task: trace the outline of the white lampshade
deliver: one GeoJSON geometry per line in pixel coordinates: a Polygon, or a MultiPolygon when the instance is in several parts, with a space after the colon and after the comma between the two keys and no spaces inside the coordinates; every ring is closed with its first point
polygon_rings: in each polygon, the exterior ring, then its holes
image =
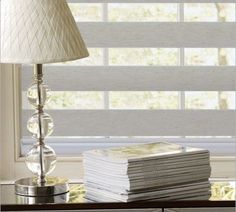
{"type": "Polygon", "coordinates": [[[30,63],[34,64],[51,63],[68,61],[83,58],[89,55],[86,47],[75,22],[66,0],[1,0],[1,63],[30,63]]]}

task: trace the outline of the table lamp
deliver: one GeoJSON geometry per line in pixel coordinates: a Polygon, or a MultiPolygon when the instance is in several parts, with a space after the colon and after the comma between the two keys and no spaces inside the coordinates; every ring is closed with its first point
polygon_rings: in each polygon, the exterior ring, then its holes
{"type": "Polygon", "coordinates": [[[56,177],[54,179],[46,176],[52,172],[56,164],[56,155],[53,149],[45,144],[45,137],[51,135],[54,125],[51,116],[44,112],[44,106],[50,96],[50,89],[43,82],[43,64],[69,61],[83,58],[89,56],[88,52],[66,0],[1,0],[1,63],[22,64],[26,63],[34,65],[33,83],[27,91],[27,96],[30,103],[34,108],[35,112],[29,120],[27,124],[28,130],[37,141],[25,157],[25,161],[28,168],[35,176],[18,180],[15,183],[15,190],[17,194],[28,196],[46,196],[62,194],[68,192],[68,180],[56,177]]]}

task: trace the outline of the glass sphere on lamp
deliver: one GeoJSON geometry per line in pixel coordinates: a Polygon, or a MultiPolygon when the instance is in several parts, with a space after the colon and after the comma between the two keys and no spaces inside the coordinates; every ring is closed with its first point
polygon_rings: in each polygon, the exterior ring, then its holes
{"type": "Polygon", "coordinates": [[[30,150],[27,154],[25,158],[25,162],[29,170],[34,174],[39,176],[41,173],[41,171],[44,176],[51,173],[54,169],[56,165],[56,155],[53,149],[50,147],[46,145],[44,145],[40,146],[39,144],[35,144],[30,150]],[[42,159],[42,167],[41,169],[40,163],[41,157],[42,159]]]}
{"type": "Polygon", "coordinates": [[[46,113],[43,113],[41,114],[37,112],[36,113],[32,115],[32,117],[28,120],[27,124],[27,128],[32,135],[33,138],[37,139],[41,137],[41,138],[45,138],[47,136],[51,135],[53,131],[54,125],[52,117],[46,113]],[[41,136],[40,134],[39,125],[39,121],[41,124],[41,136]]]}
{"type": "Polygon", "coordinates": [[[51,91],[48,86],[42,83],[42,84],[37,85],[37,83],[33,83],[29,88],[27,92],[27,97],[30,104],[35,108],[36,108],[39,106],[37,105],[44,106],[49,99],[50,99],[51,95],[51,91]],[[40,94],[41,105],[39,104],[39,100],[38,96],[39,92],[38,93],[38,88],[39,86],[40,94]]]}

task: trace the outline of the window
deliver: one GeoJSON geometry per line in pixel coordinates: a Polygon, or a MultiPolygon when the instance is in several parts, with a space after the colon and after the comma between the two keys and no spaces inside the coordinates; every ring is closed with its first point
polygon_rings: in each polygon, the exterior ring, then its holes
{"type": "MultiPolygon", "coordinates": [[[[221,3],[210,1],[190,3],[186,0],[172,1],[138,1],[128,1],[124,3],[106,0],[97,0],[90,3],[80,0],[73,0],[68,2],[90,52],[90,57],[77,61],[45,65],[45,82],[52,90],[52,98],[45,108],[53,117],[55,124],[55,130],[51,137],[46,140],[53,147],[59,155],[75,156],[85,149],[149,141],[166,140],[207,148],[211,150],[213,155],[234,155],[236,116],[235,110],[236,48],[235,38],[236,34],[236,4],[225,0],[221,3]]],[[[31,107],[27,102],[26,91],[32,77],[32,66],[22,65],[22,136],[21,155],[25,154],[34,141],[26,130],[26,122],[33,112],[31,107]]]]}

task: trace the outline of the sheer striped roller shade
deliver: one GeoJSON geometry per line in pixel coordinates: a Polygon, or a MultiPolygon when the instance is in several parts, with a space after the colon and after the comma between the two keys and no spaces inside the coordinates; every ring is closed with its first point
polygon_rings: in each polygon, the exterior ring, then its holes
{"type": "MultiPolygon", "coordinates": [[[[235,1],[226,0],[222,1],[216,0],[124,0],[93,0],[89,1],[77,0],[68,1],[76,19],[79,23],[81,33],[90,52],[90,58],[75,62],[49,65],[45,66],[45,81],[53,89],[53,97],[48,107],[55,123],[54,137],[63,137],[62,142],[71,137],[77,138],[85,136],[102,138],[107,137],[152,137],[161,136],[218,137],[234,137],[236,132],[235,92],[236,86],[236,57],[235,53],[236,43],[236,9],[235,1]]],[[[33,112],[26,103],[25,92],[31,80],[32,70],[31,66],[23,66],[22,77],[23,100],[22,121],[22,135],[24,139],[30,136],[25,128],[28,117],[33,112]]]]}

